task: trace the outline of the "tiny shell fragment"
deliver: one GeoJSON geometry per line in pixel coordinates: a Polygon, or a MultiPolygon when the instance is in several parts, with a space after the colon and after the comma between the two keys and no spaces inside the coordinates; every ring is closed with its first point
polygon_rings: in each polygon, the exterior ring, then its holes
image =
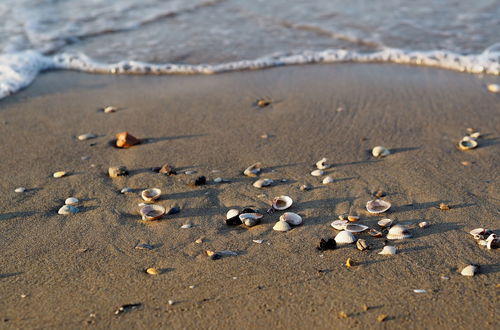
{"type": "Polygon", "coordinates": [[[159,270],[155,268],[151,267],[146,269],[146,273],[148,273],[150,275],[156,275],[160,274],[159,270]]]}
{"type": "Polygon", "coordinates": [[[58,171],[54,173],[53,172],[53,177],[56,178],[60,178],[66,175],[68,173],[64,171],[58,171]]]}

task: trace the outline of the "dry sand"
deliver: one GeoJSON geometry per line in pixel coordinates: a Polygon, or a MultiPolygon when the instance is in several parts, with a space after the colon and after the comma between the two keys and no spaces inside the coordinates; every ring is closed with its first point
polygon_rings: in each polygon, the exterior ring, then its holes
{"type": "Polygon", "coordinates": [[[45,73],[28,89],[0,102],[1,175],[0,220],[0,327],[5,328],[233,328],[396,328],[493,329],[498,322],[499,250],[487,250],[477,245],[467,231],[480,226],[499,231],[499,97],[485,90],[485,82],[499,79],[432,69],[384,65],[345,64],[279,68],[256,72],[241,72],[211,76],[107,76],[62,72],[45,73]],[[383,216],[368,216],[363,210],[373,191],[384,190],[393,206],[387,215],[405,224],[428,220],[429,228],[412,230],[414,238],[394,243],[399,250],[396,256],[377,255],[384,241],[360,234],[372,244],[372,251],[360,252],[352,245],[321,253],[315,249],[320,239],[336,235],[329,223],[342,213],[361,213],[360,223],[374,225],[383,216]],[[302,215],[305,223],[284,234],[271,230],[280,213],[264,218],[263,223],[251,229],[225,226],[224,219],[228,208],[252,205],[265,211],[271,198],[284,193],[295,199],[291,210],[302,215]],[[179,204],[181,212],[153,223],[142,223],[137,213],[140,189],[157,186],[165,192],[158,203],[165,206],[179,204]],[[240,175],[243,169],[258,160],[266,166],[262,177],[288,180],[261,191],[251,186],[253,179],[240,175]],[[328,172],[338,180],[328,186],[309,174],[312,165],[323,156],[335,164],[328,172]],[[108,145],[116,133],[125,130],[149,142],[124,151],[108,145]],[[479,148],[465,153],[454,147],[469,126],[484,133],[479,148]],[[81,212],[71,216],[59,216],[56,211],[70,195],[82,199],[81,212]],[[231,179],[230,183],[189,188],[185,183],[196,175],[231,179]],[[182,170],[197,170],[195,175],[162,176],[149,170],[168,162],[182,170]],[[109,166],[126,165],[131,171],[130,176],[111,180],[106,174],[109,166]],[[206,249],[238,251],[239,255],[211,261],[205,254],[206,249]],[[394,152],[385,159],[374,159],[368,152],[374,145],[384,145],[394,152]],[[470,262],[482,265],[479,274],[471,279],[459,275],[460,269],[470,262]],[[113,314],[120,305],[140,302],[142,307],[120,315],[113,314]],[[256,108],[251,105],[258,97],[270,97],[274,102],[268,108],[256,108]],[[108,115],[96,109],[106,105],[117,105],[121,110],[108,115]],[[92,131],[98,138],[80,142],[74,136],[92,131]],[[157,277],[143,273],[148,266],[163,269],[157,277]],[[137,243],[153,244],[153,251],[133,249],[137,243]],[[59,170],[69,171],[68,177],[53,179],[52,173],[59,170]],[[314,190],[303,192],[297,188],[304,183],[313,184],[314,190]],[[452,206],[448,212],[436,208],[442,201],[452,206]],[[348,256],[358,263],[350,269],[344,265],[348,256]],[[133,193],[118,193],[125,186],[135,189],[133,193]],[[376,319],[381,313],[389,317],[381,324],[376,319]],[[13,192],[20,185],[29,189],[24,193],[13,192]],[[194,224],[189,230],[179,228],[186,223],[194,224]],[[414,289],[426,289],[426,293],[414,293],[414,289]],[[339,318],[340,311],[348,314],[346,319],[339,318]]]}

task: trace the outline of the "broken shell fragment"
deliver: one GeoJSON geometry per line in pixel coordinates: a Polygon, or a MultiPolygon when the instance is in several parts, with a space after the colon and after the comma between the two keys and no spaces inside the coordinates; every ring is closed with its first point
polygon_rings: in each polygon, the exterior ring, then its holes
{"type": "Polygon", "coordinates": [[[391,207],[391,203],[380,199],[376,199],[367,202],[366,207],[367,211],[371,213],[381,213],[385,212],[391,207]]]}
{"type": "Polygon", "coordinates": [[[262,164],[259,162],[258,162],[251,165],[243,171],[244,175],[251,177],[255,177],[260,173],[262,168],[262,164]]]}
{"type": "Polygon", "coordinates": [[[369,227],[364,225],[348,223],[345,227],[345,231],[347,231],[353,233],[357,233],[362,232],[368,229],[369,227]]]}
{"type": "Polygon", "coordinates": [[[384,218],[377,222],[377,224],[381,227],[390,227],[392,225],[393,221],[393,220],[388,218],[384,218]]]}
{"type": "Polygon", "coordinates": [[[383,235],[383,233],[382,232],[377,230],[373,228],[372,228],[368,231],[368,235],[372,236],[373,237],[382,237],[383,235]]]}
{"type": "Polygon", "coordinates": [[[472,230],[469,233],[477,239],[480,238],[477,236],[485,236],[488,231],[487,229],[483,228],[476,228],[472,230]],[[476,238],[477,237],[479,238],[476,238]]]}
{"type": "Polygon", "coordinates": [[[279,220],[273,227],[273,230],[283,232],[289,231],[291,228],[289,224],[285,221],[283,221],[279,220]]]}
{"type": "Polygon", "coordinates": [[[479,132],[475,132],[470,134],[469,133],[469,137],[475,140],[481,137],[481,133],[479,132]]]}
{"type": "Polygon", "coordinates": [[[146,205],[142,207],[141,207],[139,211],[140,215],[141,215],[142,219],[147,221],[156,220],[162,217],[165,213],[165,208],[159,205],[146,205]]]}
{"type": "Polygon", "coordinates": [[[147,202],[153,202],[158,199],[161,195],[161,190],[158,188],[151,188],[142,191],[141,194],[142,199],[147,202]]]}
{"type": "Polygon", "coordinates": [[[240,221],[247,226],[250,227],[254,226],[260,222],[260,220],[263,216],[262,214],[258,213],[243,213],[239,215],[239,217],[240,221]]]}
{"type": "Polygon", "coordinates": [[[463,138],[458,142],[458,146],[460,150],[468,150],[476,148],[478,146],[478,142],[474,139],[470,137],[467,136],[463,138]]]}
{"type": "Polygon", "coordinates": [[[356,246],[358,250],[362,251],[369,250],[370,248],[370,247],[366,241],[367,240],[362,239],[358,239],[356,243],[356,246]]]}
{"type": "Polygon", "coordinates": [[[390,228],[388,233],[387,235],[387,239],[392,240],[397,240],[402,239],[411,238],[412,236],[405,227],[404,227],[400,225],[394,225],[394,226],[390,228]]]}
{"type": "Polygon", "coordinates": [[[58,214],[62,215],[66,215],[73,214],[77,213],[79,210],[77,207],[70,205],[64,205],[58,210],[58,214]]]}
{"type": "Polygon", "coordinates": [[[395,255],[397,250],[396,247],[387,245],[377,254],[384,255],[395,255]]]}
{"type": "Polygon", "coordinates": [[[299,190],[304,191],[308,191],[312,189],[313,188],[309,185],[305,184],[303,186],[302,184],[299,188],[299,190]]]}
{"type": "Polygon", "coordinates": [[[74,197],[70,197],[65,200],[65,204],[68,205],[76,205],[80,202],[79,201],[78,199],[74,197]]]}
{"type": "Polygon", "coordinates": [[[377,158],[382,157],[388,156],[390,153],[390,151],[386,148],[382,146],[377,146],[372,149],[372,155],[377,158]]]}
{"type": "Polygon", "coordinates": [[[258,188],[267,187],[265,186],[269,186],[275,182],[271,179],[263,178],[265,179],[260,179],[254,182],[253,185],[254,187],[258,188]]]}
{"type": "Polygon", "coordinates": [[[111,178],[115,178],[120,176],[124,176],[128,174],[128,171],[126,167],[124,166],[120,166],[116,167],[112,167],[108,168],[108,174],[111,178]]]}
{"type": "Polygon", "coordinates": [[[53,177],[56,178],[60,178],[66,175],[68,173],[64,171],[58,171],[54,173],[53,172],[53,177]]]}
{"type": "Polygon", "coordinates": [[[78,139],[78,140],[82,141],[92,139],[97,137],[97,135],[92,133],[85,133],[87,134],[82,134],[77,137],[78,139]]]}
{"type": "Polygon", "coordinates": [[[327,158],[323,158],[317,162],[316,162],[315,166],[316,164],[317,169],[321,170],[330,168],[332,166],[329,164],[327,164],[327,158]]]}
{"type": "Polygon", "coordinates": [[[296,226],[301,224],[302,222],[302,217],[299,215],[295,213],[291,212],[286,212],[280,217],[280,221],[285,221],[291,225],[292,225],[296,226]]]}
{"type": "Polygon", "coordinates": [[[348,220],[336,220],[331,223],[331,225],[332,227],[337,230],[343,230],[345,229],[347,224],[348,224],[348,220]]]}
{"type": "Polygon", "coordinates": [[[165,164],[160,168],[159,173],[169,176],[172,175],[176,175],[177,173],[177,172],[174,167],[173,167],[168,164],[165,164]]]}
{"type": "Polygon", "coordinates": [[[127,148],[136,145],[140,143],[140,140],[135,137],[127,132],[123,132],[116,134],[116,147],[121,148],[127,148]]]}
{"type": "Polygon", "coordinates": [[[273,199],[272,203],[272,207],[277,210],[283,210],[287,209],[292,205],[293,201],[289,196],[282,195],[273,199]]]}
{"type": "Polygon", "coordinates": [[[316,177],[324,175],[324,171],[319,169],[315,170],[314,170],[310,173],[312,176],[316,176],[316,177]]]}
{"type": "Polygon", "coordinates": [[[461,274],[461,275],[466,276],[472,277],[473,276],[476,274],[479,268],[479,266],[477,265],[469,265],[462,269],[461,274]]]}
{"type": "Polygon", "coordinates": [[[14,190],[16,193],[22,193],[26,191],[27,189],[24,187],[19,187],[14,190]]]}
{"type": "Polygon", "coordinates": [[[500,93],[500,85],[498,84],[488,84],[487,87],[488,91],[492,93],[500,93]]]}
{"type": "Polygon", "coordinates": [[[146,269],[146,273],[150,275],[159,275],[160,273],[158,269],[151,267],[146,269]]]}
{"type": "Polygon", "coordinates": [[[355,265],[354,261],[350,258],[349,257],[346,261],[346,267],[350,268],[354,266],[355,265]]]}
{"type": "Polygon", "coordinates": [[[326,176],[322,181],[323,184],[327,184],[332,183],[334,182],[334,178],[331,176],[326,176]]]}
{"type": "Polygon", "coordinates": [[[421,221],[423,222],[419,222],[418,225],[420,228],[425,228],[429,226],[429,223],[425,221],[421,221]]]}
{"type": "Polygon", "coordinates": [[[351,232],[345,231],[340,231],[335,237],[335,239],[336,243],[341,245],[344,244],[351,244],[355,242],[356,242],[356,238],[351,232]]]}

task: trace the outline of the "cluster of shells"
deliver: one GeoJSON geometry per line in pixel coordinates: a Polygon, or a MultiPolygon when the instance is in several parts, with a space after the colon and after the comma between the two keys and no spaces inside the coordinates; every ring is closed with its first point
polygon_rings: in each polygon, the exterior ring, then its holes
{"type": "Polygon", "coordinates": [[[467,135],[462,138],[458,143],[458,147],[459,149],[464,151],[473,149],[477,147],[478,145],[478,141],[477,141],[481,136],[480,132],[472,128],[468,128],[467,131],[467,135]]]}
{"type": "Polygon", "coordinates": [[[486,247],[488,249],[495,249],[499,247],[500,247],[500,240],[498,237],[492,230],[484,228],[477,228],[470,231],[470,236],[471,234],[476,241],[477,241],[478,245],[486,247]]]}

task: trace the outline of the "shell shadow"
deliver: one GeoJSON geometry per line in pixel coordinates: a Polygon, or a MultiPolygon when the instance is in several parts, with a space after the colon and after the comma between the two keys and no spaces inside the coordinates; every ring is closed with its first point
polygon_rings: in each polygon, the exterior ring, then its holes
{"type": "Polygon", "coordinates": [[[23,274],[23,272],[16,272],[12,273],[6,273],[0,274],[0,279],[1,279],[17,276],[23,274]]]}
{"type": "Polygon", "coordinates": [[[161,137],[153,138],[155,137],[149,138],[145,138],[141,139],[141,144],[145,145],[146,144],[150,144],[164,141],[168,141],[182,139],[188,139],[200,137],[208,136],[208,134],[194,134],[190,135],[185,135],[173,136],[161,137]]]}
{"type": "Polygon", "coordinates": [[[389,149],[391,153],[391,154],[395,154],[404,152],[413,151],[420,149],[422,147],[405,147],[401,148],[393,148],[389,149]]]}
{"type": "Polygon", "coordinates": [[[409,204],[393,207],[386,213],[393,213],[411,211],[426,209],[438,209],[440,203],[444,203],[446,204],[450,202],[449,200],[440,200],[432,202],[416,203],[411,203],[409,204]]]}
{"type": "Polygon", "coordinates": [[[25,211],[21,212],[16,212],[4,213],[0,214],[0,221],[5,220],[7,220],[20,217],[27,217],[36,214],[36,212],[34,211],[25,211]]]}
{"type": "Polygon", "coordinates": [[[479,274],[492,274],[499,273],[500,271],[500,263],[497,263],[493,264],[486,264],[488,265],[482,264],[480,265],[479,274]]]}
{"type": "Polygon", "coordinates": [[[484,138],[479,141],[478,149],[479,148],[486,148],[490,146],[500,144],[500,138],[496,137],[495,138],[485,139],[484,138]]]}
{"type": "MultiPolygon", "coordinates": [[[[354,165],[362,165],[376,163],[383,161],[378,159],[377,159],[375,160],[356,161],[351,162],[339,163],[334,164],[333,167],[333,168],[345,166],[354,165]]],[[[371,154],[371,149],[370,152],[371,154]]]]}

